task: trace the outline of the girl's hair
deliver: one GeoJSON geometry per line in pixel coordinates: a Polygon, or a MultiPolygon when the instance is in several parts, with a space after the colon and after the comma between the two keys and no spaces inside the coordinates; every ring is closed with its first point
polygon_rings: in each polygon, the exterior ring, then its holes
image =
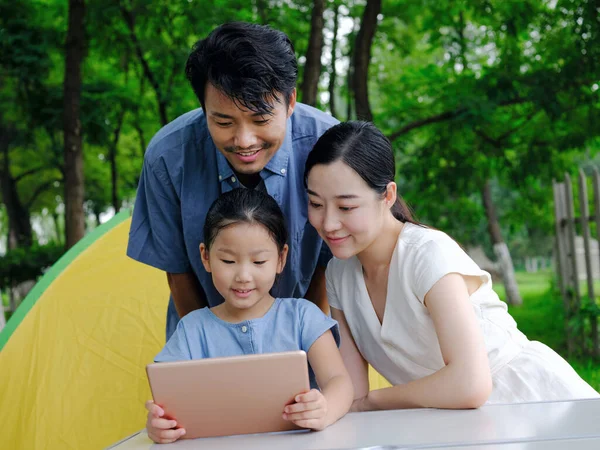
{"type": "Polygon", "coordinates": [[[270,195],[255,189],[238,188],[220,195],[209,208],[204,225],[204,243],[208,251],[220,231],[224,228],[237,223],[259,224],[265,227],[281,252],[286,244],[288,235],[283,214],[277,203],[270,195]]]}
{"type": "MultiPolygon", "coordinates": [[[[330,164],[340,160],[352,169],[377,193],[384,197],[388,183],[395,181],[395,162],[393,150],[390,141],[371,122],[357,121],[349,121],[335,125],[329,129],[319,138],[308,157],[305,166],[304,183],[306,188],[308,175],[313,167],[320,164],[330,164]]],[[[401,222],[419,223],[413,218],[411,211],[399,194],[391,210],[394,217],[401,222]]]]}

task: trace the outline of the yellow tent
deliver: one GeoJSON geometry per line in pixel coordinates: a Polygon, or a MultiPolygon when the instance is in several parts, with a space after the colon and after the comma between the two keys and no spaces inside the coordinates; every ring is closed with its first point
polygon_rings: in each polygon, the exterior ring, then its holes
{"type": "MultiPolygon", "coordinates": [[[[145,421],[144,401],[151,397],[144,369],[164,343],[164,323],[168,294],[167,278],[161,271],[131,260],[125,255],[130,219],[130,212],[123,212],[89,234],[61,258],[41,279],[11,318],[0,334],[0,449],[88,449],[103,448],[144,427],[145,421]]],[[[386,381],[373,372],[370,377],[372,387],[386,386],[386,381]]]]}

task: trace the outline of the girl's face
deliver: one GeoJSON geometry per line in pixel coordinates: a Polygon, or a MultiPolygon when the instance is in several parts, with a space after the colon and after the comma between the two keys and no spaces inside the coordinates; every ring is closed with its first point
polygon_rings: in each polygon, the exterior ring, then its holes
{"type": "Polygon", "coordinates": [[[223,297],[228,306],[237,309],[249,311],[264,300],[272,300],[269,292],[273,285],[276,277],[284,269],[288,249],[287,244],[280,254],[276,244],[264,226],[259,224],[237,223],[221,229],[214,240],[209,252],[204,244],[200,245],[201,256],[205,269],[212,274],[214,286],[223,297]]]}
{"type": "Polygon", "coordinates": [[[326,165],[321,164],[313,167],[310,172],[307,181],[309,199],[308,216],[310,222],[330,248],[334,256],[340,259],[346,259],[358,254],[369,247],[376,239],[390,210],[389,198],[383,198],[367,185],[363,179],[352,169],[340,160],[326,165]]]}

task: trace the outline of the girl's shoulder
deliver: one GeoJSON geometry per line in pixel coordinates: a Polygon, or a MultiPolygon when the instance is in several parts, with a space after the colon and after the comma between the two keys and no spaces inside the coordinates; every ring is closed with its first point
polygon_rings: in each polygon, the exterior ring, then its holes
{"type": "Polygon", "coordinates": [[[215,315],[211,312],[209,307],[204,307],[199,309],[192,311],[179,320],[182,326],[186,328],[194,328],[205,324],[210,321],[212,322],[212,317],[215,315]]]}
{"type": "Polygon", "coordinates": [[[293,311],[302,313],[306,311],[313,313],[319,312],[323,314],[319,307],[312,302],[304,298],[276,298],[277,309],[282,312],[289,312],[293,311]]]}

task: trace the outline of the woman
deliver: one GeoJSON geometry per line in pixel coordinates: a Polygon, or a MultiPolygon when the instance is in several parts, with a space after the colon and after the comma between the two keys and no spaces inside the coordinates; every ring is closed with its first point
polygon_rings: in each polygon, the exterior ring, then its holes
{"type": "Polygon", "coordinates": [[[306,163],[305,180],[309,197],[309,219],[336,257],[329,264],[326,272],[328,297],[334,319],[339,322],[342,339],[341,352],[354,384],[355,392],[354,411],[422,407],[453,408],[474,408],[484,404],[598,397],[598,393],[582,380],[564,359],[542,343],[530,341],[518,330],[515,322],[492,289],[491,277],[474,263],[455,241],[443,232],[423,226],[412,219],[410,212],[399,196],[394,182],[395,166],[392,145],[374,125],[363,122],[350,122],[337,125],[325,132],[316,144],[306,163]],[[394,386],[369,392],[367,366],[368,362],[394,386]]]}

